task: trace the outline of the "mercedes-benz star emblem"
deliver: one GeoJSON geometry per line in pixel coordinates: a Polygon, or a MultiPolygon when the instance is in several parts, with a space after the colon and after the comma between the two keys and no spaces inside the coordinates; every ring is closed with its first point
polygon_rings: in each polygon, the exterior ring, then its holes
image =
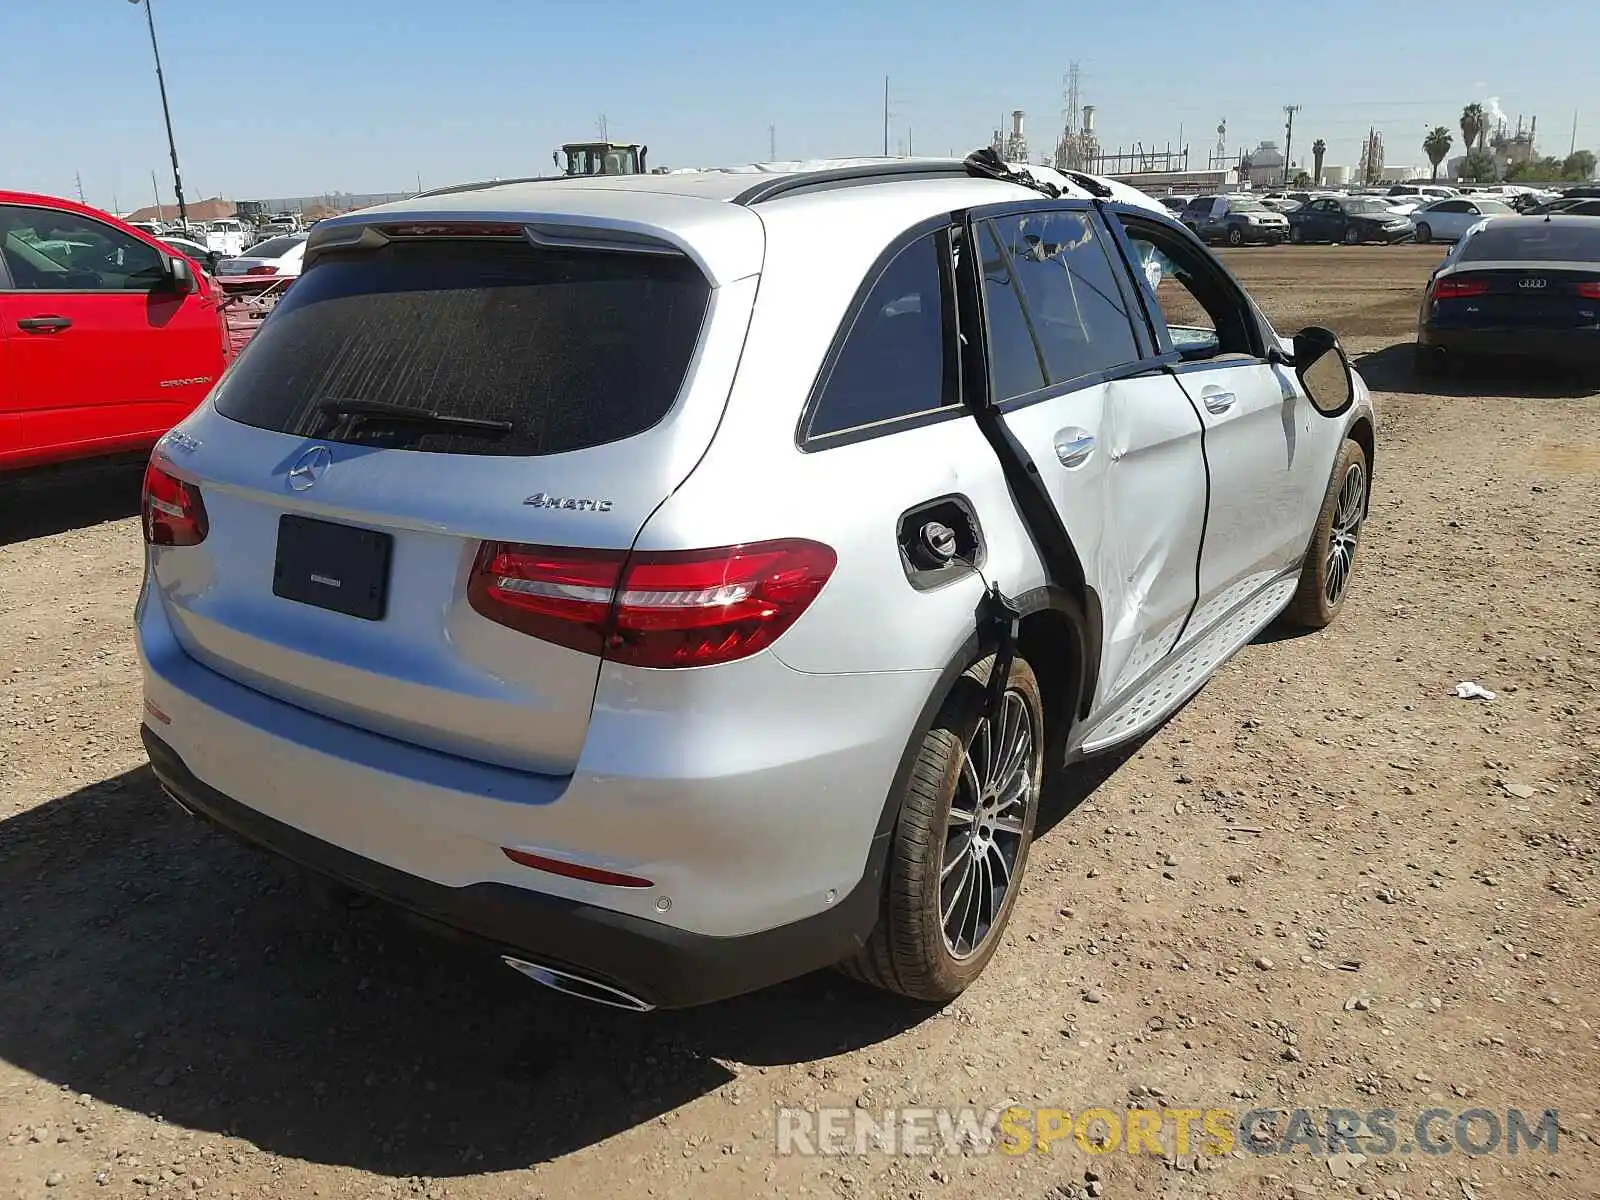
{"type": "Polygon", "coordinates": [[[331,451],[325,446],[318,445],[304,451],[287,473],[287,481],[290,488],[296,491],[306,491],[318,482],[330,467],[332,458],[331,451]]]}

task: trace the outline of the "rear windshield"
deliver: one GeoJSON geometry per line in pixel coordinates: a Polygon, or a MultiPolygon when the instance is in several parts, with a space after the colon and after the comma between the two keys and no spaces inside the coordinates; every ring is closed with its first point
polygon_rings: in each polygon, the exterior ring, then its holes
{"type": "Polygon", "coordinates": [[[1545,262],[1572,261],[1592,262],[1600,259],[1600,222],[1591,227],[1575,223],[1535,222],[1491,223],[1469,239],[1461,249],[1459,261],[1478,261],[1521,260],[1545,262]]]}
{"type": "Polygon", "coordinates": [[[435,452],[490,455],[545,455],[583,449],[639,434],[665,417],[681,388],[707,311],[710,285],[688,259],[628,253],[547,250],[513,242],[456,240],[409,243],[319,260],[284,297],[216,392],[216,409],[245,424],[306,437],[435,452]],[[510,424],[507,431],[454,430],[413,422],[345,419],[335,411],[341,402],[376,403],[418,412],[510,424]]]}
{"type": "Polygon", "coordinates": [[[1230,203],[1230,209],[1235,212],[1253,213],[1266,213],[1274,210],[1260,201],[1252,199],[1232,199],[1230,203]]]}
{"type": "Polygon", "coordinates": [[[280,258],[306,239],[300,236],[291,236],[270,239],[256,244],[250,247],[247,252],[249,257],[272,258],[280,258]]]}

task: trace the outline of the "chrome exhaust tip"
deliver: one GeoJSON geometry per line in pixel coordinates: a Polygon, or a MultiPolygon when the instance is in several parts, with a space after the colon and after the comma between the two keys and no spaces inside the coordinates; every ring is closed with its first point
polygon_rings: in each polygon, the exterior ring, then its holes
{"type": "Polygon", "coordinates": [[[649,1012],[656,1006],[618,988],[562,970],[530,962],[510,956],[502,956],[502,961],[514,970],[544,987],[592,1003],[633,1012],[649,1012]]]}

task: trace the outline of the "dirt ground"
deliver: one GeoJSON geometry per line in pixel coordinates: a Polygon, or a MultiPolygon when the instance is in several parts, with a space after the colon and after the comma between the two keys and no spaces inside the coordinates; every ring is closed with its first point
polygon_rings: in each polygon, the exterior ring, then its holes
{"type": "Polygon", "coordinates": [[[1347,338],[1382,405],[1375,499],[1347,612],[1323,635],[1260,640],[1141,747],[1056,779],[1013,928],[983,980],[943,1012],[904,1007],[826,973],[710,1009],[636,1017],[576,1005],[381,911],[318,905],[303,878],[213,834],[158,795],[136,739],[140,701],[129,615],[140,579],[136,473],[0,494],[0,1196],[529,1197],[602,1196],[1077,1197],[1593,1197],[1600,1194],[1600,833],[1600,398],[1560,378],[1477,375],[1423,387],[1408,369],[1416,302],[1437,248],[1279,248],[1228,255],[1280,328],[1327,323],[1347,338]],[[1560,1110],[1557,1152],[1345,1157],[1088,1154],[1069,1137],[1047,1154],[778,1156],[775,1108],[1005,1106],[1395,1109],[1403,1129],[1423,1109],[1560,1110]],[[1493,703],[1454,698],[1467,679],[1498,692],[1493,703]]]}

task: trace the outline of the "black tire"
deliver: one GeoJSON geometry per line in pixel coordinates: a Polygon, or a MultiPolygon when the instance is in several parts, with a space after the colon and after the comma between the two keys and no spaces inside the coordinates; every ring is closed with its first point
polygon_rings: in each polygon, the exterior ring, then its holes
{"type": "Polygon", "coordinates": [[[1415,241],[1420,244],[1424,244],[1429,243],[1432,239],[1432,234],[1431,227],[1425,222],[1417,224],[1415,230],[1415,241]]]}
{"type": "Polygon", "coordinates": [[[1349,245],[1359,245],[1362,241],[1361,231],[1353,225],[1346,228],[1343,238],[1344,244],[1349,245]]]}
{"type": "MultiPolygon", "coordinates": [[[[1006,692],[1008,705],[1015,696],[1028,725],[1032,748],[1025,771],[1028,790],[1018,826],[1016,849],[1004,899],[967,953],[958,956],[947,941],[942,912],[966,895],[964,874],[947,894],[946,862],[959,863],[970,855],[977,862],[990,862],[985,854],[971,850],[972,840],[950,860],[946,855],[959,839],[949,821],[955,799],[972,791],[962,780],[969,749],[979,737],[992,656],[972,666],[961,677],[924,738],[903,793],[886,867],[878,921],[865,947],[837,968],[851,977],[909,999],[937,1003],[950,1002],[978,977],[998,946],[1020,890],[1036,821],[1043,770],[1043,708],[1038,682],[1028,662],[1014,658],[1006,692]]],[[[970,893],[973,901],[981,894],[976,880],[970,893]]]]}
{"type": "Polygon", "coordinates": [[[1301,573],[1298,589],[1283,617],[1288,625],[1311,630],[1323,629],[1335,619],[1349,595],[1349,580],[1354,568],[1366,514],[1370,473],[1365,451],[1354,439],[1345,439],[1337,456],[1301,573]],[[1350,502],[1346,494],[1353,472],[1358,470],[1360,480],[1353,529],[1348,526],[1350,502]],[[1336,537],[1341,540],[1341,562],[1336,565],[1333,551],[1336,537]],[[1343,575],[1336,595],[1330,595],[1336,572],[1343,575]]]}
{"type": "Polygon", "coordinates": [[[1433,347],[1426,347],[1419,344],[1414,349],[1414,372],[1418,377],[1437,378],[1445,376],[1448,370],[1448,360],[1445,352],[1441,349],[1433,347]]]}
{"type": "Polygon", "coordinates": [[[1305,243],[1305,235],[1303,229],[1299,226],[1291,226],[1289,234],[1289,241],[1293,244],[1299,245],[1305,243]]]}
{"type": "Polygon", "coordinates": [[[1237,247],[1243,245],[1244,241],[1244,236],[1242,228],[1237,225],[1231,225],[1227,228],[1226,235],[1226,240],[1228,245],[1232,247],[1237,247]]]}

